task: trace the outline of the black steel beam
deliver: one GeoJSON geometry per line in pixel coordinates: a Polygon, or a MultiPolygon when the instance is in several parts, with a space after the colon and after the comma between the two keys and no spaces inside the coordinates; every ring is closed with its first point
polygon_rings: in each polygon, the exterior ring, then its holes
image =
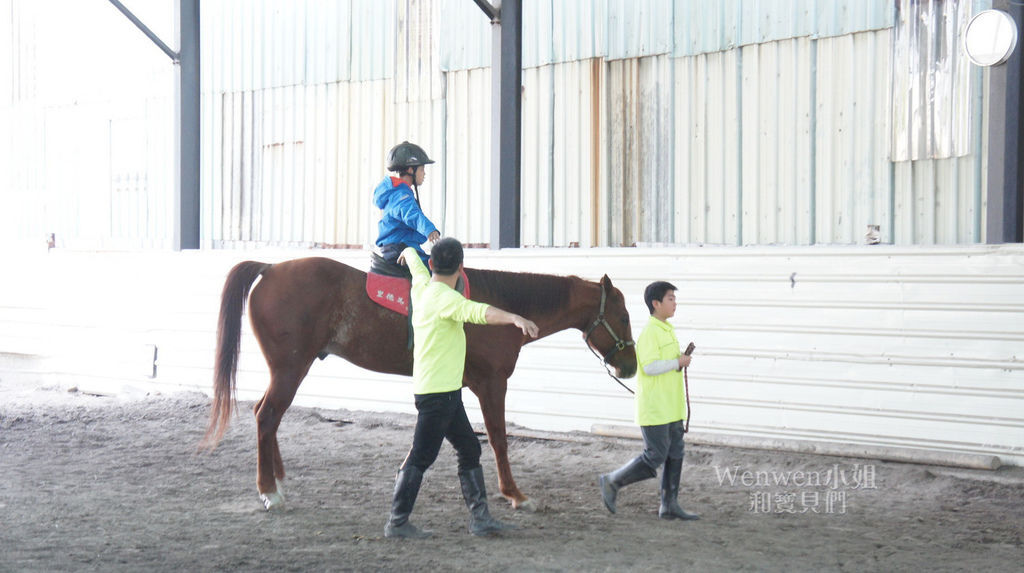
{"type": "Polygon", "coordinates": [[[497,9],[491,4],[486,0],[474,0],[474,1],[488,17],[492,22],[497,22],[499,18],[499,10],[497,9]]]}
{"type": "Polygon", "coordinates": [[[500,6],[500,22],[492,21],[493,34],[491,71],[492,75],[492,173],[491,236],[490,249],[520,247],[521,165],[521,80],[522,58],[522,0],[503,0],[500,6]]]}
{"type": "Polygon", "coordinates": [[[1024,102],[1021,89],[1024,72],[1024,59],[1022,55],[1024,40],[1024,8],[1018,0],[993,0],[993,8],[1003,10],[1012,16],[1016,23],[1018,32],[1018,44],[1008,61],[1003,64],[989,68],[989,117],[988,172],[986,242],[991,244],[1024,242],[1024,147],[1020,144],[1024,136],[1024,102]]]}

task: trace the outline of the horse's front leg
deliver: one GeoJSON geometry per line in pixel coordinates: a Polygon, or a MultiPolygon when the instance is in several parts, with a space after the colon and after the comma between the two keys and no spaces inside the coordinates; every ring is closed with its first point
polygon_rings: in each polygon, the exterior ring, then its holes
{"type": "Polygon", "coordinates": [[[512,503],[513,509],[520,509],[532,512],[537,510],[537,504],[520,491],[512,475],[508,454],[508,447],[505,417],[505,394],[508,380],[500,379],[485,381],[471,389],[477,394],[482,412],[489,441],[493,451],[497,468],[500,493],[512,503]]]}

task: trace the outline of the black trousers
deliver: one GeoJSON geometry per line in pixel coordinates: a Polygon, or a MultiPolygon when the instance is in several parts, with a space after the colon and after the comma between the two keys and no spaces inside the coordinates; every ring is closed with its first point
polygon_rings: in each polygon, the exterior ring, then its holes
{"type": "Polygon", "coordinates": [[[481,445],[468,419],[462,400],[461,389],[451,392],[415,395],[415,403],[418,413],[412,447],[401,468],[412,466],[424,472],[433,464],[439,453],[443,441],[447,439],[456,450],[459,474],[480,467],[481,445]]]}

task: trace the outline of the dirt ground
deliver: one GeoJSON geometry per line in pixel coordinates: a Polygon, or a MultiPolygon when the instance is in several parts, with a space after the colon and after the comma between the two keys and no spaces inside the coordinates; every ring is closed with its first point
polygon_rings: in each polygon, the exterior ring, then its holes
{"type": "Polygon", "coordinates": [[[753,570],[788,571],[1019,570],[1024,560],[1024,470],[1008,467],[995,472],[701,446],[688,446],[680,498],[685,508],[703,515],[697,522],[666,522],[657,518],[658,480],[648,480],[621,490],[618,515],[608,514],[600,500],[594,477],[627,461],[639,451],[639,442],[575,433],[513,439],[510,449],[517,482],[542,508],[535,513],[516,512],[498,495],[493,459],[485,446],[485,468],[494,516],[520,527],[499,537],[477,538],[469,535],[451,448],[447,446],[426,477],[412,520],[435,533],[426,541],[397,541],[382,537],[396,469],[410,445],[413,418],[402,415],[294,408],[285,416],[279,438],[289,478],[283,483],[288,507],[281,513],[265,513],[255,491],[255,428],[244,402],[224,442],[210,455],[194,451],[206,424],[209,400],[200,394],[99,397],[68,391],[68,387],[27,387],[0,380],[0,571],[320,571],[425,570],[492,571],[753,570]]]}

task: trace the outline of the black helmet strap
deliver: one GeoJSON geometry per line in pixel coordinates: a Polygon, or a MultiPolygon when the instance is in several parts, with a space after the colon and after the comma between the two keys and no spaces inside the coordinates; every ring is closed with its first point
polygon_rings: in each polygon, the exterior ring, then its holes
{"type": "Polygon", "coordinates": [[[412,185],[414,192],[414,197],[416,201],[418,206],[422,209],[418,192],[418,185],[416,181],[416,171],[419,165],[414,165],[410,166],[406,166],[401,174],[411,176],[412,180],[412,185]]]}

